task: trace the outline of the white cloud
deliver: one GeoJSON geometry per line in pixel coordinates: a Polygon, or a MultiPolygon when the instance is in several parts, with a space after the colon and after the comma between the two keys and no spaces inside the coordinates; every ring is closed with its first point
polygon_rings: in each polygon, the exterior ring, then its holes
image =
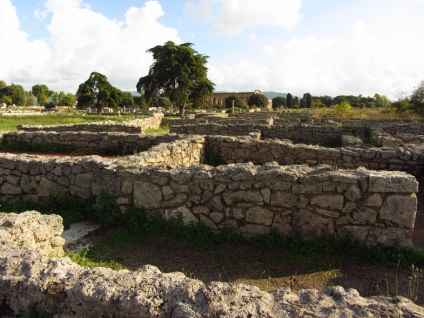
{"type": "Polygon", "coordinates": [[[213,23],[212,29],[214,33],[221,35],[237,35],[248,29],[266,26],[275,27],[280,27],[286,29],[291,29],[299,22],[301,15],[300,11],[302,0],[264,0],[260,1],[254,0],[201,0],[197,2],[189,1],[185,3],[185,12],[203,21],[213,23]]]}
{"type": "Polygon", "coordinates": [[[302,94],[309,91],[314,95],[329,94],[334,96],[339,94],[372,95],[376,93],[385,94],[392,98],[398,91],[405,91],[410,92],[424,77],[422,73],[424,66],[424,42],[421,34],[424,27],[424,22],[419,15],[413,13],[414,7],[405,7],[405,10],[394,13],[389,13],[380,18],[367,22],[359,19],[351,28],[351,33],[338,37],[314,37],[294,38],[285,42],[264,47],[254,61],[246,60],[238,63],[233,67],[213,65],[210,70],[211,79],[217,84],[217,89],[221,90],[232,86],[234,79],[242,78],[244,83],[251,84],[243,86],[244,90],[263,89],[302,94]]]}
{"type": "Polygon", "coordinates": [[[21,32],[15,9],[10,0],[0,0],[0,43],[13,43],[10,49],[2,50],[1,56],[7,58],[8,63],[0,63],[0,73],[4,80],[9,82],[13,81],[22,85],[27,89],[38,83],[46,84],[50,89],[76,91],[79,84],[86,80],[92,71],[96,71],[106,75],[112,84],[126,90],[134,90],[139,77],[145,76],[152,61],[151,56],[145,52],[150,48],[170,40],[179,43],[181,42],[175,29],[165,27],[156,20],[164,14],[158,1],[147,1],[141,9],[133,7],[127,10],[124,21],[111,20],[99,13],[93,11],[81,0],[48,0],[43,4],[50,19],[48,26],[49,38],[45,41],[29,41],[25,32],[21,32]]]}

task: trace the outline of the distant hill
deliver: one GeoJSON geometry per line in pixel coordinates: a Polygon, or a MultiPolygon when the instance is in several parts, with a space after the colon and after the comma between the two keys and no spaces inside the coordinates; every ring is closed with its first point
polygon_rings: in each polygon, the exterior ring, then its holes
{"type": "Polygon", "coordinates": [[[265,92],[262,92],[267,98],[272,100],[273,98],[281,96],[285,98],[287,97],[287,93],[284,93],[269,91],[265,92]]]}

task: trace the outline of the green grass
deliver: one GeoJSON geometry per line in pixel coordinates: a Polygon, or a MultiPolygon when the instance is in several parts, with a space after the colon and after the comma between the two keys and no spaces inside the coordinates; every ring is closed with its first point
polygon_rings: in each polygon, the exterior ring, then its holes
{"type": "Polygon", "coordinates": [[[57,114],[53,114],[32,116],[28,115],[18,116],[0,116],[0,131],[16,131],[16,127],[23,124],[28,125],[54,125],[71,124],[92,122],[108,120],[113,121],[123,121],[133,119],[133,116],[110,116],[88,115],[74,114],[61,113],[57,114]]]}
{"type": "Polygon", "coordinates": [[[153,128],[149,128],[145,130],[144,134],[149,135],[161,136],[169,133],[169,127],[167,126],[162,126],[160,127],[155,129],[153,128]]]}

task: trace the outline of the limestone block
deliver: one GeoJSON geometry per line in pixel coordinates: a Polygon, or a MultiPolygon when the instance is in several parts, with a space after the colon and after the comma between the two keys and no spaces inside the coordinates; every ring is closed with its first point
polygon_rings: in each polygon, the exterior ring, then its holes
{"type": "Polygon", "coordinates": [[[186,207],[180,207],[177,209],[165,210],[164,214],[164,218],[169,220],[170,219],[177,219],[181,218],[182,221],[184,225],[194,224],[199,222],[199,221],[193,213],[186,207]]]}
{"type": "Polygon", "coordinates": [[[135,181],[134,184],[134,203],[136,207],[144,207],[147,209],[151,209],[158,208],[162,206],[162,191],[158,186],[154,184],[149,182],[135,181]]]}
{"type": "Polygon", "coordinates": [[[212,221],[216,224],[218,224],[222,221],[224,217],[224,213],[220,212],[211,212],[209,216],[212,221]]]}
{"type": "Polygon", "coordinates": [[[193,209],[193,213],[196,214],[203,214],[208,215],[209,213],[209,208],[207,207],[200,206],[198,207],[194,207],[193,209]]]}
{"type": "Polygon", "coordinates": [[[366,206],[373,207],[380,207],[382,204],[382,199],[380,195],[381,194],[375,193],[373,194],[367,198],[364,205],[366,206]]]}
{"type": "Polygon", "coordinates": [[[4,195],[9,195],[7,194],[14,195],[18,195],[22,193],[22,189],[19,187],[6,182],[6,183],[3,184],[0,190],[0,193],[4,195]]]}
{"type": "Polygon", "coordinates": [[[293,221],[294,227],[296,232],[300,233],[304,239],[307,239],[315,236],[319,236],[325,233],[334,234],[334,219],[330,218],[317,214],[305,209],[293,210],[293,221]]]}
{"type": "Polygon", "coordinates": [[[89,173],[80,174],[76,175],[75,184],[75,186],[82,188],[89,189],[91,188],[91,186],[93,178],[93,173],[89,173]]]}
{"type": "Polygon", "coordinates": [[[121,190],[122,194],[124,194],[128,195],[132,194],[133,190],[133,180],[129,179],[125,179],[122,184],[121,190]]]}
{"type": "Polygon", "coordinates": [[[38,190],[38,196],[43,197],[56,197],[58,193],[58,187],[56,183],[52,181],[47,179],[46,177],[42,176],[40,182],[38,190]]]}
{"type": "Polygon", "coordinates": [[[310,183],[304,183],[300,184],[294,184],[292,188],[293,193],[297,194],[314,193],[321,193],[322,191],[322,183],[316,183],[318,184],[310,183]]]}
{"type": "Polygon", "coordinates": [[[215,231],[219,229],[218,228],[215,223],[211,221],[208,217],[204,215],[200,215],[200,222],[208,228],[215,231]]]}
{"type": "Polygon", "coordinates": [[[343,209],[342,210],[343,213],[348,214],[356,208],[356,204],[353,202],[346,202],[346,203],[343,209]]]}
{"type": "Polygon", "coordinates": [[[342,195],[338,195],[334,194],[336,195],[326,195],[316,196],[311,199],[311,204],[316,205],[322,208],[328,208],[336,210],[342,210],[343,208],[344,198],[342,195]]]}
{"type": "Polygon", "coordinates": [[[174,196],[170,199],[162,202],[162,206],[160,207],[167,208],[175,207],[183,205],[187,201],[188,197],[187,195],[182,193],[178,193],[178,194],[174,196]]]}
{"type": "Polygon", "coordinates": [[[293,207],[296,205],[297,201],[297,196],[293,194],[285,192],[277,191],[271,195],[271,205],[276,206],[289,207],[287,208],[293,207]]]}
{"type": "Polygon", "coordinates": [[[338,218],[340,215],[340,213],[327,210],[321,209],[316,209],[316,211],[317,213],[327,217],[336,218],[338,218]]]}
{"type": "Polygon", "coordinates": [[[247,210],[246,215],[246,222],[263,225],[269,226],[272,222],[274,214],[267,209],[260,207],[252,207],[247,210]]]}
{"type": "Polygon", "coordinates": [[[361,190],[356,186],[352,186],[345,192],[345,196],[348,200],[353,202],[359,200],[362,196],[361,190]]]}
{"type": "Polygon", "coordinates": [[[355,147],[361,146],[363,143],[363,141],[359,138],[354,136],[346,135],[342,135],[341,138],[341,143],[342,147],[350,146],[355,147]]]}
{"type": "Polygon", "coordinates": [[[226,211],[226,217],[228,218],[241,219],[245,218],[245,214],[243,210],[244,209],[238,208],[227,208],[226,211]]]}
{"type": "Polygon", "coordinates": [[[355,224],[366,224],[371,225],[375,224],[375,223],[377,219],[377,211],[374,210],[369,208],[363,207],[361,207],[356,210],[352,215],[352,223],[355,224]]]}
{"type": "Polygon", "coordinates": [[[26,193],[35,193],[35,192],[37,189],[37,182],[36,182],[34,177],[29,175],[23,175],[21,178],[20,184],[19,187],[26,193]]]}
{"type": "Polygon", "coordinates": [[[273,222],[271,228],[276,231],[283,236],[290,236],[294,235],[294,229],[292,225],[292,214],[291,216],[292,211],[287,211],[287,213],[281,214],[283,213],[276,214],[274,217],[273,222]]]}
{"type": "Polygon", "coordinates": [[[221,198],[220,196],[214,196],[211,200],[209,204],[210,204],[210,206],[219,211],[221,211],[225,208],[224,207],[222,203],[221,198]]]}
{"type": "Polygon", "coordinates": [[[264,201],[265,204],[269,204],[271,201],[271,193],[270,189],[266,188],[261,190],[261,193],[263,197],[264,201]]]}
{"type": "Polygon", "coordinates": [[[417,207],[417,199],[415,194],[409,196],[395,195],[389,196],[383,204],[380,211],[380,219],[395,224],[412,229],[414,225],[416,215],[417,207]]]}
{"type": "Polygon", "coordinates": [[[227,185],[223,184],[219,184],[215,189],[214,194],[219,194],[223,192],[227,187],[227,185]]]}
{"type": "Polygon", "coordinates": [[[244,202],[263,203],[263,198],[261,194],[257,191],[235,191],[237,192],[225,193],[223,194],[224,200],[227,205],[231,206],[235,204],[235,203],[244,202]]]}
{"type": "Polygon", "coordinates": [[[390,172],[386,171],[382,172],[374,171],[369,171],[369,192],[383,192],[406,193],[414,193],[418,192],[418,183],[413,175],[408,175],[404,173],[398,172],[390,172]]]}

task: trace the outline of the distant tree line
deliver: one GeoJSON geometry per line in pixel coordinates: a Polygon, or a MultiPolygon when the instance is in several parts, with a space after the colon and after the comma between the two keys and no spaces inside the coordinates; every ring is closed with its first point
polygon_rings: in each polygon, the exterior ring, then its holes
{"type": "Polygon", "coordinates": [[[49,89],[45,84],[35,84],[30,91],[25,91],[21,85],[13,84],[7,85],[5,81],[0,80],[0,103],[5,103],[6,105],[27,106],[35,106],[33,105],[43,106],[47,108],[53,108],[56,106],[67,106],[71,107],[75,105],[76,99],[75,95],[71,93],[66,93],[62,91],[58,93],[49,89]]]}

